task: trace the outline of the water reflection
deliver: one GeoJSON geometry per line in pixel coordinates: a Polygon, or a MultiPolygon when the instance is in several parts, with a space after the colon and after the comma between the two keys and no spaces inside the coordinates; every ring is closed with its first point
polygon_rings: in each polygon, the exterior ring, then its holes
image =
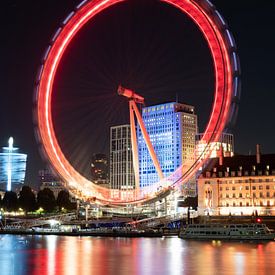
{"type": "Polygon", "coordinates": [[[236,274],[240,275],[247,274],[275,274],[275,262],[272,257],[275,253],[275,242],[266,243],[238,242],[185,241],[177,238],[135,238],[131,239],[121,238],[70,237],[44,236],[23,236],[2,235],[0,239],[0,275],[7,275],[56,274],[105,274],[171,274],[175,275],[184,274],[236,274]]]}

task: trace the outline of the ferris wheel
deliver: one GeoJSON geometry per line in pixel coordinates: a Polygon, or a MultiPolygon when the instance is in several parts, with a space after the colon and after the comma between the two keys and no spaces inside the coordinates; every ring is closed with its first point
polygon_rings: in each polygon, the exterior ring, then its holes
{"type": "Polygon", "coordinates": [[[127,191],[127,196],[121,194],[116,197],[112,197],[112,190],[97,185],[80,174],[71,164],[63,152],[56,135],[53,123],[52,105],[53,87],[57,70],[65,52],[77,33],[94,17],[110,7],[120,3],[126,2],[126,0],[83,0],[68,16],[63,22],[62,26],[58,28],[52,39],[51,44],[47,49],[43,59],[43,63],[39,70],[37,84],[35,92],[35,125],[39,142],[51,164],[64,181],[66,186],[75,196],[84,200],[92,200],[96,202],[121,205],[143,203],[165,196],[174,188],[183,183],[187,182],[206,162],[211,152],[211,144],[218,141],[223,131],[235,122],[240,94],[240,84],[239,80],[240,68],[235,42],[224,19],[212,3],[207,0],[159,0],[172,6],[186,15],[192,20],[203,35],[208,46],[213,60],[215,80],[214,96],[211,114],[202,138],[207,145],[203,154],[197,156],[194,162],[186,167],[181,166],[167,178],[163,178],[144,191],[139,188],[127,191]],[[160,192],[158,186],[163,186],[160,192]]]}

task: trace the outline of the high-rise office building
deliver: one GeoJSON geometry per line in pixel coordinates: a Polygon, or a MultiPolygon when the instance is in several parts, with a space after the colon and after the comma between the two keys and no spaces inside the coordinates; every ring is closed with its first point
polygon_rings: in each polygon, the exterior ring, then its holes
{"type": "MultiPolygon", "coordinates": [[[[170,175],[172,173],[180,166],[194,161],[195,142],[195,137],[197,133],[197,117],[194,111],[194,107],[189,105],[173,102],[152,106],[146,107],[142,109],[142,118],[161,167],[163,173],[165,177],[170,175]]],[[[139,126],[137,128],[139,157],[139,166],[140,184],[141,188],[148,186],[160,180],[154,166],[139,126]]]]}
{"type": "Polygon", "coordinates": [[[0,156],[0,188],[9,191],[13,191],[18,192],[21,188],[24,183],[25,178],[26,168],[27,155],[20,153],[18,148],[13,147],[13,138],[11,137],[8,142],[8,147],[3,147],[0,156]]]}
{"type": "MultiPolygon", "coordinates": [[[[226,133],[222,133],[220,137],[220,140],[216,142],[211,142],[209,145],[209,149],[207,149],[207,144],[205,140],[203,140],[203,138],[205,134],[197,134],[196,137],[196,158],[201,157],[205,158],[206,157],[212,158],[216,158],[220,156],[222,153],[223,157],[233,157],[234,155],[234,138],[233,134],[226,133]]],[[[210,133],[205,137],[210,138],[210,137],[212,133],[210,133]]]]}
{"type": "Polygon", "coordinates": [[[121,125],[115,126],[110,128],[110,188],[120,190],[131,190],[135,188],[135,183],[133,165],[132,155],[131,134],[130,125],[121,125]]]}
{"type": "Polygon", "coordinates": [[[93,154],[92,158],[91,167],[91,178],[94,183],[98,184],[103,186],[108,184],[108,165],[107,156],[104,154],[93,154]]]}

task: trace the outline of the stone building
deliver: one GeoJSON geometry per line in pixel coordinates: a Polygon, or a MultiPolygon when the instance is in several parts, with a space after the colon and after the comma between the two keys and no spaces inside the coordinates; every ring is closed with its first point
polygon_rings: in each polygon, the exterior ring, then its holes
{"type": "Polygon", "coordinates": [[[275,154],[261,155],[258,147],[258,154],[246,156],[244,155],[237,155],[233,157],[218,158],[212,159],[207,167],[198,179],[198,209],[199,215],[249,215],[253,214],[266,215],[275,215],[275,154]]]}

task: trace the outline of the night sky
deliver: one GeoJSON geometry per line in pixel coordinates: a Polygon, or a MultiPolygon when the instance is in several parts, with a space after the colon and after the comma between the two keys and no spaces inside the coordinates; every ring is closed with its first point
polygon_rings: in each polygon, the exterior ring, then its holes
{"type": "MultiPolygon", "coordinates": [[[[85,174],[88,167],[82,163],[88,163],[93,152],[108,152],[108,132],[111,125],[127,123],[128,115],[127,100],[116,95],[117,85],[121,83],[143,95],[147,105],[176,100],[192,104],[196,107],[201,132],[204,127],[210,112],[213,87],[212,61],[204,39],[192,22],[178,11],[170,6],[153,1],[140,0],[118,5],[106,11],[87,24],[69,46],[60,65],[54,85],[53,111],[57,136],[67,157],[85,174]]],[[[0,114],[0,145],[6,145],[9,135],[15,138],[15,145],[28,155],[27,174],[26,183],[35,186],[37,182],[37,170],[46,166],[40,156],[34,134],[32,118],[34,85],[37,73],[42,57],[51,38],[63,20],[79,1],[67,0],[12,0],[1,3],[1,35],[0,58],[1,73],[0,114]]],[[[275,3],[267,0],[261,2],[248,0],[238,1],[212,0],[227,21],[237,43],[242,69],[242,93],[239,114],[234,131],[236,152],[246,154],[255,152],[255,143],[261,143],[263,153],[275,153],[274,143],[275,133],[273,126],[275,90],[274,86],[275,42],[273,14],[275,10],[275,3]]]]}

